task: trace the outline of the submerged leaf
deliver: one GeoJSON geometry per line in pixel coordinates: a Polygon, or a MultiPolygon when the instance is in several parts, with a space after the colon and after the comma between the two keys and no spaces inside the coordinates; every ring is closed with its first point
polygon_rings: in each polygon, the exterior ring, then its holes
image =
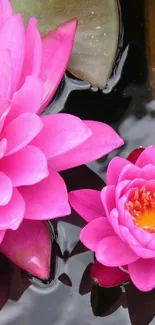
{"type": "Polygon", "coordinates": [[[25,22],[31,16],[36,16],[38,20],[40,32],[43,34],[62,22],[77,16],[79,23],[75,43],[71,59],[69,63],[69,70],[76,76],[81,79],[89,82],[93,85],[103,88],[111,74],[116,54],[118,44],[119,28],[119,16],[117,0],[79,0],[78,2],[75,0],[36,0],[11,0],[13,7],[16,12],[21,12],[24,16],[25,22]]]}
{"type": "Polygon", "coordinates": [[[40,221],[24,220],[20,226],[16,231],[8,230],[2,243],[1,242],[0,251],[13,262],[20,267],[33,275],[38,277],[42,279],[46,279],[49,277],[50,269],[51,248],[51,244],[50,233],[47,225],[44,221],[40,221]]]}

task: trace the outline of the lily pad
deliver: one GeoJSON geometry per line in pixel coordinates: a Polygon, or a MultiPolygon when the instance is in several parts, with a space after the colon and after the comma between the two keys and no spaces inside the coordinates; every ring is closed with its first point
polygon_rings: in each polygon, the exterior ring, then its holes
{"type": "Polygon", "coordinates": [[[79,23],[72,55],[69,63],[68,70],[74,75],[80,79],[84,80],[97,87],[104,88],[111,74],[118,46],[119,30],[119,13],[117,0],[51,0],[11,0],[15,12],[21,12],[23,15],[25,23],[29,17],[33,16],[37,17],[39,30],[43,34],[54,28],[59,24],[74,17],[78,18],[79,23]]]}

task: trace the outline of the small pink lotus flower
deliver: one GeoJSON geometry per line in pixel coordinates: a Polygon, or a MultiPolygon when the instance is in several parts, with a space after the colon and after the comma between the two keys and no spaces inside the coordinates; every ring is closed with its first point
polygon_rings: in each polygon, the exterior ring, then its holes
{"type": "Polygon", "coordinates": [[[58,172],[96,159],[108,153],[112,150],[122,145],[123,141],[112,128],[105,124],[92,121],[82,121],[77,117],[67,114],[57,114],[40,118],[37,114],[46,106],[54,94],[66,68],[72,47],[76,28],[76,19],[70,21],[59,26],[57,30],[46,35],[42,40],[36,27],[36,20],[31,18],[25,33],[21,15],[13,15],[9,0],[0,0],[0,71],[1,75],[0,90],[0,210],[0,251],[21,267],[41,278],[48,278],[49,274],[51,247],[49,230],[42,221],[71,214],[66,185],[58,172]]]}
{"type": "MultiPolygon", "coordinates": [[[[121,267],[125,268],[136,287],[142,291],[151,291],[155,286],[155,146],[150,146],[144,150],[141,148],[133,152],[129,157],[130,161],[122,158],[117,157],[113,158],[109,164],[107,172],[107,185],[101,192],[93,190],[79,190],[70,193],[70,201],[72,206],[88,223],[81,232],[80,238],[84,245],[95,252],[97,261],[107,267],[121,267]]],[[[104,283],[105,279],[101,278],[100,282],[104,283]]]]}

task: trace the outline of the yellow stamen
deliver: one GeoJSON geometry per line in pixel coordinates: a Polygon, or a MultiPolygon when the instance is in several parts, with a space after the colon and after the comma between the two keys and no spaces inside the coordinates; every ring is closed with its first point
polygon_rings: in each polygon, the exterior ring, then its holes
{"type": "Polygon", "coordinates": [[[155,232],[155,192],[151,193],[151,191],[147,191],[145,186],[138,190],[135,190],[134,194],[131,198],[127,203],[127,208],[131,215],[135,224],[136,225],[144,229],[149,232],[155,232]]]}

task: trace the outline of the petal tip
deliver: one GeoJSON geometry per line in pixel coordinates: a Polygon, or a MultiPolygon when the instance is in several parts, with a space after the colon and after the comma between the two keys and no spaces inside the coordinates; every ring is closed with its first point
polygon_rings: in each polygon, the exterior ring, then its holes
{"type": "Polygon", "coordinates": [[[64,212],[65,210],[65,215],[70,215],[71,213],[71,208],[69,204],[70,203],[66,204],[65,203],[64,212]]]}
{"type": "Polygon", "coordinates": [[[74,199],[76,196],[76,191],[72,191],[68,193],[69,202],[71,202],[73,198],[74,199]]]}
{"type": "Polygon", "coordinates": [[[37,24],[37,19],[35,17],[31,17],[28,22],[30,22],[28,23],[34,26],[37,24]]]}
{"type": "Polygon", "coordinates": [[[125,143],[125,142],[118,134],[117,137],[118,135],[118,140],[115,146],[115,148],[118,148],[124,145],[125,143]]]}
{"type": "Polygon", "coordinates": [[[33,272],[33,275],[31,272],[31,275],[36,277],[40,279],[40,280],[47,281],[49,279],[50,275],[50,267],[46,268],[39,268],[33,272]]]}
{"type": "Polygon", "coordinates": [[[70,33],[75,33],[77,27],[78,21],[79,20],[75,17],[67,21],[60,24],[59,25],[56,29],[58,29],[60,31],[70,33]]]}

